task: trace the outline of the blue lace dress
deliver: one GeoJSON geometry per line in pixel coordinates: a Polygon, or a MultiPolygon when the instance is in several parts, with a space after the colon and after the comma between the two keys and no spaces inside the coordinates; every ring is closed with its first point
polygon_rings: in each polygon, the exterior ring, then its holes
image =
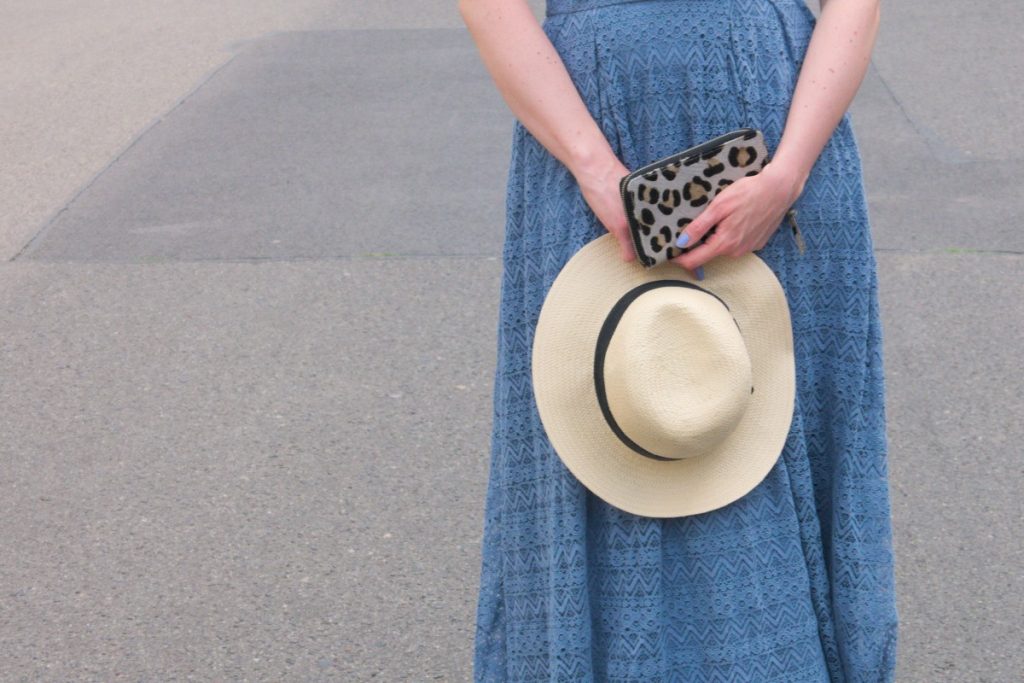
{"type": "MultiPolygon", "coordinates": [[[[791,307],[797,370],[797,400],[784,451],[766,478],[747,495],[717,510],[681,518],[648,518],[620,511],[589,492],[565,467],[546,438],[532,394],[530,352],[536,321],[546,293],[565,262],[582,246],[606,232],[583,199],[572,175],[516,120],[511,138],[489,476],[486,500],[473,664],[475,681],[718,682],[881,682],[894,680],[897,628],[888,485],[881,336],[874,257],[858,148],[847,112],[826,144],[795,206],[807,250],[801,256],[788,229],[779,229],[758,253],[777,274],[791,307]]],[[[625,165],[633,168],[740,126],[761,128],[770,152],[777,147],[815,18],[801,0],[549,0],[543,24],[590,112],[625,165]]]]}

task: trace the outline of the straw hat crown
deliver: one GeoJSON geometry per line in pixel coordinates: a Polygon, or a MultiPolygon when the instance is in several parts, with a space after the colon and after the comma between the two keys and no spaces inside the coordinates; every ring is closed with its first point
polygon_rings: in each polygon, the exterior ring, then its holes
{"type": "Polygon", "coordinates": [[[611,413],[623,432],[646,450],[670,458],[696,457],[710,451],[736,428],[746,410],[751,392],[752,372],[750,359],[741,334],[728,311],[719,300],[702,291],[683,287],[659,287],[639,296],[623,314],[608,344],[604,360],[605,389],[611,413]]]}

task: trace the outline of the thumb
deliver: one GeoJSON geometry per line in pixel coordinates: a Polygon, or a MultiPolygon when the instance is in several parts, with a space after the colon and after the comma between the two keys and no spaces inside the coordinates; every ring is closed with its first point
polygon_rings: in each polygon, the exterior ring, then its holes
{"type": "Polygon", "coordinates": [[[628,262],[636,260],[636,252],[632,240],[632,236],[628,218],[625,212],[625,208],[622,203],[616,204],[618,212],[613,231],[619,244],[621,256],[624,262],[628,262]]]}
{"type": "Polygon", "coordinates": [[[627,217],[620,206],[621,215],[606,221],[601,219],[601,223],[607,232],[611,233],[619,244],[620,256],[626,262],[636,260],[636,254],[633,244],[627,217]]]}
{"type": "Polygon", "coordinates": [[[631,239],[630,233],[628,228],[616,231],[616,236],[620,246],[620,252],[624,261],[627,262],[636,260],[636,254],[631,239]]]}

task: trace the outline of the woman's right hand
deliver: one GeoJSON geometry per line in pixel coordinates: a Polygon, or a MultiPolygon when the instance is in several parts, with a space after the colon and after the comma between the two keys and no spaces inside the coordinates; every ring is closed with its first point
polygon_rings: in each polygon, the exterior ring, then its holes
{"type": "Polygon", "coordinates": [[[592,162],[580,165],[573,173],[585,200],[595,215],[605,228],[614,235],[620,246],[620,253],[623,260],[628,262],[637,259],[632,245],[625,210],[619,188],[619,180],[630,172],[610,150],[592,162]]]}

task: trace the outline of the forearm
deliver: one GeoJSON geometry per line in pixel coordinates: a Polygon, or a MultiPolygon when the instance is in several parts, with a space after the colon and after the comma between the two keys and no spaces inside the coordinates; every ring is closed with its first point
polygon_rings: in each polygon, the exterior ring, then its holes
{"type": "Polygon", "coordinates": [[[822,8],[806,52],[791,102],[783,135],[769,165],[788,175],[801,191],[812,168],[853,99],[866,73],[880,20],[880,0],[822,0],[822,8]]]}
{"type": "Polygon", "coordinates": [[[578,174],[581,169],[614,155],[607,141],[582,100],[559,55],[524,0],[459,0],[459,10],[480,53],[482,60],[511,111],[532,135],[573,173],[578,174]]]}

